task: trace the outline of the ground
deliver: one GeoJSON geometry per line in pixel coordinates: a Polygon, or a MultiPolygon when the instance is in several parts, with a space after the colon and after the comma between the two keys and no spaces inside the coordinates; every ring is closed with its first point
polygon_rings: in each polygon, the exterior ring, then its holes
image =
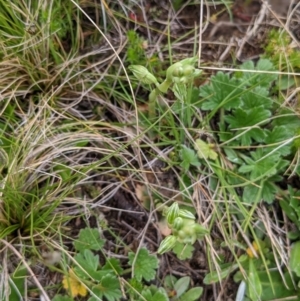
{"type": "MultiPolygon", "coordinates": [[[[17,100],[15,107],[17,128],[29,120],[32,137],[24,130],[18,137],[30,142],[31,151],[22,146],[26,155],[21,152],[15,158],[22,158],[15,164],[43,172],[35,181],[30,173],[24,175],[25,187],[20,179],[20,190],[25,192],[37,182],[36,192],[47,194],[46,185],[53,187],[48,197],[54,202],[58,199],[64,200],[56,210],[57,215],[61,214],[60,223],[54,225],[49,221],[49,228],[56,227],[60,234],[57,238],[54,233],[39,237],[31,249],[24,247],[26,260],[33,261],[32,274],[29,278],[30,300],[37,300],[41,296],[31,288],[36,286],[37,280],[52,299],[58,293],[67,293],[61,286],[62,269],[46,262],[50,254],[67,254],[65,274],[75,252],[73,241],[85,227],[102,229],[101,238],[105,239],[103,250],[95,253],[100,256],[100,262],[103,266],[107,258],[117,258],[128,269],[127,255],[144,247],[155,255],[163,238],[171,233],[162,223],[162,212],[157,209],[161,203],[177,202],[182,206],[193,208],[196,219],[208,227],[215,209],[212,199],[212,191],[208,189],[207,170],[198,175],[188,172],[183,176],[179,158],[171,159],[177,150],[176,132],[166,129],[170,124],[166,116],[161,118],[161,132],[151,129],[151,122],[143,117],[150,111],[148,100],[149,92],[134,79],[128,69],[129,65],[143,64],[162,78],[170,62],[170,55],[173,62],[188,57],[197,56],[202,75],[193,82],[197,88],[203,86],[218,69],[232,74],[243,62],[250,61],[257,62],[264,51],[268,35],[272,28],[286,27],[295,44],[299,48],[299,9],[295,1],[238,1],[224,5],[225,1],[205,3],[202,8],[200,3],[176,1],[98,1],[96,6],[80,3],[86,13],[78,30],[81,39],[77,54],[71,51],[76,43],[70,34],[55,42],[51,50],[61,46],[67,62],[56,56],[54,61],[45,67],[46,58],[32,64],[38,68],[31,75],[26,77],[28,64],[10,73],[19,72],[21,92],[15,96],[17,100]],[[182,195],[182,188],[190,185],[193,189],[182,195]],[[77,181],[75,192],[70,190],[73,179],[77,181]],[[63,73],[77,60],[78,64],[70,71],[63,73]],[[87,176],[82,178],[74,176],[74,171],[87,176]],[[64,211],[73,217],[64,221],[64,211]],[[188,204],[184,203],[187,194],[192,201],[188,204]],[[101,31],[94,31],[97,25],[101,31]],[[58,193],[64,187],[64,193],[58,193]],[[49,107],[49,111],[41,111],[49,107]],[[131,93],[135,96],[134,102],[131,93]]],[[[201,300],[235,300],[239,284],[235,282],[232,274],[222,282],[204,285],[203,281],[211,268],[211,260],[222,257],[224,263],[230,263],[246,251],[241,250],[234,254],[230,248],[224,246],[224,233],[220,230],[219,221],[210,228],[210,238],[196,241],[192,259],[179,260],[171,251],[159,256],[159,265],[156,276],[150,283],[160,287],[166,276],[191,277],[191,287],[203,286],[204,290],[201,300]]],[[[193,140],[200,137],[209,144],[213,139],[210,135],[218,126],[219,119],[218,115],[211,123],[211,133],[202,131],[200,118],[193,120],[193,129],[187,132],[193,140]]],[[[266,213],[281,221],[286,218],[277,202],[272,207],[262,202],[257,209],[262,220],[266,213]]],[[[26,245],[32,234],[25,225],[10,233],[26,245]]],[[[297,176],[283,179],[278,185],[286,190],[288,185],[300,189],[297,176]]],[[[161,104],[162,108],[171,107],[175,97],[173,92],[168,92],[161,104]]],[[[12,263],[5,267],[7,274],[11,274],[18,263],[19,253],[15,251],[12,263]]],[[[2,171],[7,183],[10,179],[10,167],[2,171]]],[[[235,219],[230,226],[235,234],[240,231],[235,219]]],[[[285,227],[290,230],[295,226],[286,219],[285,227]]],[[[8,102],[1,108],[7,115],[8,102]]],[[[281,227],[282,223],[278,222],[274,234],[281,227]]],[[[21,243],[11,249],[21,250],[21,243]]],[[[10,56],[11,64],[6,65],[12,68],[14,58],[10,56]]],[[[180,122],[175,120],[173,124],[179,127],[180,122]]],[[[35,216],[43,209],[41,204],[35,216]]],[[[86,300],[83,295],[76,300],[86,300]]],[[[126,274],[124,282],[131,277],[126,274]]],[[[173,295],[170,300],[179,300],[173,295]]],[[[73,27],[79,26],[72,20],[73,27]]],[[[32,32],[33,37],[36,29],[31,28],[32,32]]],[[[5,87],[10,85],[9,77],[5,87]]]]}

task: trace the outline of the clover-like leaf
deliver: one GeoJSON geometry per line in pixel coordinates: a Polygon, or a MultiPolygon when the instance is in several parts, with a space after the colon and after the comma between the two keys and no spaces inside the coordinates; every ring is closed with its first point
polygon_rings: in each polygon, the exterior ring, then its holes
{"type": "Polygon", "coordinates": [[[280,158],[278,154],[273,154],[265,156],[264,152],[262,149],[258,149],[254,152],[251,152],[252,160],[248,160],[247,164],[242,165],[239,169],[239,172],[244,173],[242,174],[249,173],[250,173],[250,180],[253,181],[263,178],[269,178],[277,173],[277,168],[278,166],[281,162],[280,158]]]}
{"type": "Polygon", "coordinates": [[[142,293],[143,299],[139,299],[139,301],[145,301],[143,300],[152,301],[168,301],[169,299],[166,292],[163,288],[158,288],[154,286],[150,286],[150,288],[144,289],[142,293]]]}
{"type": "Polygon", "coordinates": [[[96,251],[101,250],[104,244],[104,240],[100,238],[100,234],[98,230],[99,229],[86,228],[80,230],[79,237],[75,242],[74,240],[74,246],[77,251],[82,251],[87,249],[96,251]]]}
{"type": "Polygon", "coordinates": [[[97,301],[101,300],[103,296],[109,301],[113,301],[118,300],[122,297],[122,293],[120,289],[120,284],[116,276],[109,274],[105,276],[104,276],[99,284],[93,287],[92,290],[93,294],[97,295],[95,296],[97,297],[93,296],[87,301],[97,301]]]}
{"type": "Polygon", "coordinates": [[[226,109],[230,109],[239,107],[242,102],[240,96],[243,90],[242,87],[244,84],[240,85],[238,80],[235,78],[230,78],[229,75],[219,71],[216,75],[211,77],[211,83],[204,86],[200,88],[200,96],[204,99],[201,108],[204,110],[213,110],[222,108],[226,109]]]}
{"type": "Polygon", "coordinates": [[[145,248],[141,248],[138,252],[138,254],[132,253],[134,252],[129,252],[128,256],[129,260],[129,265],[133,266],[134,274],[135,278],[141,282],[142,278],[146,280],[147,281],[154,279],[156,274],[156,270],[158,266],[158,260],[156,256],[154,255],[150,255],[148,250],[145,248]],[[135,256],[136,258],[135,262],[134,263],[135,256]]]}
{"type": "Polygon", "coordinates": [[[218,154],[213,150],[214,145],[209,144],[204,141],[200,139],[196,139],[195,144],[195,148],[199,157],[200,158],[216,160],[218,158],[218,154]]]}
{"type": "Polygon", "coordinates": [[[269,121],[270,114],[272,113],[261,106],[246,110],[238,108],[234,111],[232,115],[228,115],[224,117],[224,118],[229,125],[228,128],[233,130],[236,135],[240,134],[242,135],[240,139],[242,145],[250,145],[252,140],[259,142],[263,142],[266,136],[265,131],[257,126],[269,121]]]}
{"type": "Polygon", "coordinates": [[[177,242],[174,248],[173,247],[173,251],[180,260],[183,260],[191,258],[193,254],[194,248],[193,246],[189,244],[185,244],[177,242]]]}
{"type": "Polygon", "coordinates": [[[180,165],[184,168],[185,171],[187,171],[191,165],[196,167],[200,166],[199,158],[197,156],[194,150],[189,148],[185,146],[183,146],[181,150],[181,155],[182,161],[180,165]]]}

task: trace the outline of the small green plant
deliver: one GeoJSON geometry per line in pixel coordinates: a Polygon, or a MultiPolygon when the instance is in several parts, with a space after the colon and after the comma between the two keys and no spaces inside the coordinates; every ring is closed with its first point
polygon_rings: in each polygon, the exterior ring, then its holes
{"type": "Polygon", "coordinates": [[[158,101],[159,94],[166,93],[171,87],[178,100],[179,101],[183,102],[189,98],[187,98],[188,86],[193,84],[194,79],[201,74],[201,70],[195,68],[194,66],[198,58],[194,57],[184,59],[172,65],[168,68],[166,72],[166,76],[165,80],[161,83],[159,83],[155,76],[147,70],[144,66],[138,65],[133,65],[128,68],[133,72],[133,73],[138,80],[145,84],[154,84],[156,87],[151,92],[149,96],[149,114],[150,118],[155,118],[155,111],[158,101]]]}
{"type": "MultiPolygon", "coordinates": [[[[204,284],[210,284],[215,283],[226,277],[230,274],[234,272],[234,281],[240,284],[236,300],[249,300],[253,301],[258,300],[265,301],[283,298],[293,296],[300,296],[293,283],[292,277],[286,269],[280,270],[278,269],[273,251],[270,248],[270,242],[267,240],[264,241],[260,240],[252,243],[251,247],[245,248],[245,253],[238,258],[237,262],[232,264],[224,263],[220,265],[220,270],[211,272],[204,277],[204,284]],[[267,264],[268,269],[264,268],[267,264]],[[282,281],[282,277],[284,277],[284,282],[282,281]]],[[[296,260],[296,256],[299,256],[299,249],[296,245],[293,249],[295,253],[291,255],[290,262],[291,264],[293,260],[296,260]]],[[[294,265],[293,271],[297,270],[297,265],[294,265]]]]}
{"type": "Polygon", "coordinates": [[[203,288],[201,287],[194,287],[190,289],[189,288],[191,280],[191,278],[187,276],[178,279],[174,276],[172,276],[168,275],[164,280],[164,286],[166,289],[168,293],[170,300],[171,301],[194,301],[199,300],[203,292],[203,288]]]}
{"type": "MultiPolygon", "coordinates": [[[[223,174],[229,183],[236,187],[240,186],[243,191],[243,201],[247,203],[254,203],[263,200],[269,203],[273,202],[276,194],[279,190],[275,183],[280,181],[289,163],[286,159],[292,152],[293,141],[297,140],[297,129],[300,123],[292,112],[290,120],[294,120],[294,127],[290,128],[291,123],[287,124],[281,116],[285,114],[270,97],[271,84],[277,79],[277,75],[245,72],[237,73],[232,77],[219,71],[211,80],[210,84],[200,88],[200,96],[204,99],[200,107],[207,112],[207,123],[218,113],[220,117],[219,130],[217,137],[227,158],[233,165],[233,170],[223,174]],[[278,115],[275,119],[273,114],[277,111],[278,115]],[[244,151],[249,148],[248,152],[244,151]]],[[[261,59],[256,66],[251,62],[245,62],[240,69],[253,70],[262,70],[271,71],[275,69],[269,60],[261,59]]]]}
{"type": "Polygon", "coordinates": [[[146,41],[140,37],[136,31],[132,30],[128,30],[127,34],[128,42],[128,47],[126,52],[127,58],[126,58],[129,64],[133,65],[138,64],[145,64],[146,60],[145,49],[147,45],[147,41],[146,41]]]}
{"type": "Polygon", "coordinates": [[[167,237],[162,241],[158,250],[158,253],[162,254],[169,251],[173,250],[174,253],[176,253],[177,257],[182,260],[192,257],[193,245],[197,239],[203,239],[209,232],[205,227],[199,224],[195,220],[195,216],[190,212],[184,209],[179,209],[178,203],[174,202],[170,207],[165,206],[164,211],[168,225],[172,232],[172,234],[167,237]]]}
{"type": "Polygon", "coordinates": [[[265,52],[264,57],[270,59],[274,65],[279,67],[283,71],[291,70],[295,71],[295,69],[300,69],[300,56],[299,52],[296,48],[292,46],[292,39],[287,31],[283,30],[273,29],[268,33],[267,43],[264,47],[265,52]]]}
{"type": "Polygon", "coordinates": [[[100,265],[100,256],[94,252],[100,252],[105,242],[101,237],[98,229],[85,228],[81,230],[78,238],[74,243],[74,247],[76,252],[73,258],[73,262],[63,278],[63,287],[68,293],[69,297],[66,295],[57,295],[54,299],[55,301],[68,300],[68,298],[73,298],[77,296],[89,296],[89,301],[93,301],[102,300],[103,297],[109,301],[119,300],[122,296],[123,282],[120,281],[123,276],[131,272],[131,277],[126,285],[128,296],[131,300],[143,300],[152,301],[156,300],[169,301],[166,292],[163,288],[159,288],[155,286],[148,286],[142,282],[148,282],[154,279],[156,275],[156,270],[158,267],[158,260],[156,256],[148,253],[150,252],[145,248],[141,248],[137,253],[131,252],[128,253],[128,270],[123,270],[120,261],[114,258],[106,258],[104,265],[100,265]]]}

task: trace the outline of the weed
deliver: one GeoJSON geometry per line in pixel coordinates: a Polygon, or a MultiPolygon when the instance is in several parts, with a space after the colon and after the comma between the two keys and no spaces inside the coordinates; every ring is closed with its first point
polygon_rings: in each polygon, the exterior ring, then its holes
{"type": "MultiPolygon", "coordinates": [[[[63,279],[63,286],[71,297],[90,295],[88,300],[93,301],[100,300],[104,297],[110,301],[119,300],[125,294],[124,287],[124,283],[127,288],[127,292],[130,300],[158,300],[155,298],[161,298],[160,300],[168,300],[166,292],[163,288],[159,288],[152,286],[142,285],[143,281],[150,281],[154,279],[156,274],[156,270],[158,266],[158,260],[156,256],[150,254],[146,248],[141,248],[137,253],[131,252],[128,253],[128,270],[123,270],[120,261],[114,258],[105,258],[105,264],[101,266],[99,255],[94,252],[101,251],[105,240],[101,237],[98,229],[87,228],[80,231],[79,237],[74,243],[76,253],[73,259],[71,267],[63,279]],[[128,284],[122,277],[131,270],[132,276],[128,284]]],[[[53,299],[57,301],[64,300],[69,297],[62,295],[58,295],[53,299]]]]}

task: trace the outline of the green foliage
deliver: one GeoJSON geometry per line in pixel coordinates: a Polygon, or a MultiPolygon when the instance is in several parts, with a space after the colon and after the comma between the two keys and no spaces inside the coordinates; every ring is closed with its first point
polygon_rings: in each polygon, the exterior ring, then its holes
{"type": "Polygon", "coordinates": [[[10,289],[9,301],[17,301],[22,300],[23,296],[24,298],[25,288],[25,282],[27,274],[27,268],[23,266],[19,266],[14,272],[11,276],[10,279],[9,283],[10,289]]]}
{"type": "Polygon", "coordinates": [[[300,256],[300,240],[292,245],[290,259],[290,267],[293,272],[300,278],[300,264],[299,260],[300,256]]]}
{"type": "Polygon", "coordinates": [[[145,51],[146,41],[142,38],[140,37],[136,31],[132,30],[128,30],[127,33],[127,37],[128,41],[126,55],[127,53],[127,60],[130,65],[134,65],[138,64],[143,65],[146,63],[146,56],[145,51]]]}
{"type": "Polygon", "coordinates": [[[207,159],[216,160],[218,156],[216,152],[213,149],[214,145],[213,144],[209,144],[204,141],[200,139],[196,139],[195,144],[195,148],[197,151],[198,157],[202,159],[207,159]]]}
{"type": "Polygon", "coordinates": [[[169,300],[165,290],[162,288],[157,288],[157,287],[153,285],[148,288],[144,289],[141,294],[143,298],[139,299],[139,301],[144,301],[145,298],[148,301],[167,301],[169,300]]]}
{"type": "Polygon", "coordinates": [[[190,282],[191,278],[187,276],[179,279],[173,276],[167,276],[164,281],[164,285],[167,290],[172,294],[172,291],[175,296],[170,299],[173,301],[194,301],[199,300],[199,299],[203,292],[203,288],[201,287],[194,287],[190,289],[189,290],[190,282]]]}
{"type": "MultiPolygon", "coordinates": [[[[209,83],[199,89],[199,95],[201,99],[200,107],[207,112],[205,126],[211,123],[217,117],[218,127],[214,127],[213,141],[220,141],[222,146],[214,157],[209,156],[209,145],[200,140],[202,152],[198,151],[200,147],[195,146],[202,166],[209,167],[216,175],[223,185],[228,186],[223,191],[228,195],[235,195],[234,199],[239,202],[239,197],[243,203],[253,204],[262,201],[272,204],[278,194],[282,194],[280,205],[289,218],[297,225],[298,229],[300,224],[298,192],[289,187],[287,193],[282,193],[282,188],[278,185],[286,176],[292,154],[298,151],[298,140],[299,119],[294,111],[283,108],[278,108],[278,104],[274,99],[272,84],[279,90],[279,77],[275,74],[262,72],[265,71],[276,71],[273,63],[267,59],[260,59],[255,66],[253,62],[246,62],[240,67],[241,71],[237,72],[231,76],[222,72],[218,72],[209,83]],[[226,161],[222,159],[223,154],[230,163],[230,170],[223,167],[226,161]],[[261,72],[250,72],[255,70],[261,72]]],[[[241,255],[235,263],[221,263],[218,269],[207,274],[204,280],[204,284],[211,284],[226,278],[235,271],[240,269],[243,273],[238,271],[234,274],[235,281],[246,283],[245,296],[251,300],[271,300],[298,295],[291,282],[291,278],[285,269],[283,274],[277,270],[276,260],[268,242],[260,242],[260,246],[256,249],[258,257],[253,256],[252,251],[247,249],[248,256],[241,255]],[[286,287],[284,283],[292,284],[286,287]]],[[[297,271],[298,250],[297,244],[291,253],[290,261],[298,278],[297,271]]],[[[293,238],[299,237],[299,230],[294,234],[293,238]]]]}
{"type": "Polygon", "coordinates": [[[149,118],[155,118],[158,99],[160,94],[165,93],[170,89],[173,91],[177,98],[182,104],[188,100],[188,87],[192,85],[195,78],[199,77],[202,71],[194,67],[197,60],[196,56],[191,58],[187,58],[175,63],[169,67],[166,71],[166,78],[162,83],[158,83],[156,77],[143,66],[139,65],[132,65],[129,67],[137,79],[144,83],[151,84],[155,84],[156,87],[152,90],[149,96],[149,118]]]}
{"type": "Polygon", "coordinates": [[[180,156],[182,160],[181,164],[180,164],[182,168],[186,171],[188,171],[191,165],[196,167],[200,166],[200,163],[195,151],[183,145],[180,154],[180,156]]]}
{"type": "Polygon", "coordinates": [[[74,242],[74,246],[77,251],[83,251],[86,249],[93,250],[98,251],[96,250],[101,250],[104,244],[104,240],[100,239],[100,234],[98,230],[96,229],[86,228],[80,230],[79,236],[78,240],[74,242]]]}
{"type": "MultiPolygon", "coordinates": [[[[274,74],[261,72],[276,70],[268,59],[260,59],[256,65],[252,62],[246,62],[240,67],[241,71],[236,73],[232,76],[220,72],[212,78],[210,83],[200,88],[199,94],[203,100],[201,106],[202,110],[208,110],[208,121],[218,113],[220,114],[219,131],[214,139],[222,141],[225,147],[224,151],[233,164],[233,171],[227,175],[227,181],[236,186],[240,185],[243,191],[243,202],[252,203],[263,200],[269,203],[273,202],[278,189],[275,183],[281,180],[289,162],[286,158],[292,151],[292,142],[295,136],[295,129],[291,131],[286,126],[282,118],[280,123],[273,115],[277,108],[276,104],[272,99],[270,93],[271,84],[279,78],[274,74]],[[246,178],[249,182],[241,181],[246,178]],[[269,119],[273,116],[274,122],[269,119]],[[248,148],[253,151],[244,151],[248,148]],[[250,71],[261,71],[254,73],[250,71]]],[[[214,157],[209,157],[208,149],[202,140],[201,145],[203,150],[198,157],[215,160],[217,155],[213,153],[214,157]]]]}
{"type": "Polygon", "coordinates": [[[168,223],[168,227],[172,230],[172,235],[167,236],[161,243],[159,248],[158,253],[162,254],[172,250],[177,255],[179,259],[183,260],[187,258],[191,258],[193,249],[193,245],[197,239],[201,239],[210,232],[203,226],[202,226],[195,221],[195,216],[190,212],[184,209],[179,209],[179,205],[175,202],[169,207],[165,206],[163,214],[165,215],[168,223]]]}
{"type": "Polygon", "coordinates": [[[58,294],[59,295],[56,295],[53,299],[53,301],[74,301],[74,299],[68,296],[66,296],[58,294]]]}
{"type": "Polygon", "coordinates": [[[185,244],[177,242],[176,243],[172,250],[176,255],[178,259],[183,260],[189,259],[192,258],[194,249],[194,246],[193,246],[189,244],[185,244]]]}
{"type": "Polygon", "coordinates": [[[241,103],[240,95],[242,94],[242,90],[239,87],[239,83],[238,79],[234,77],[232,79],[229,75],[222,72],[217,72],[216,76],[212,76],[210,80],[210,84],[205,86],[201,87],[200,92],[200,96],[204,100],[200,108],[205,111],[212,110],[210,111],[216,110],[222,108],[229,110],[233,108],[238,108],[241,103]]]}
{"type": "MultiPolygon", "coordinates": [[[[76,252],[71,269],[68,275],[64,277],[63,284],[64,288],[70,292],[73,298],[80,294],[83,296],[88,293],[86,286],[90,289],[89,297],[88,301],[106,300],[111,301],[120,300],[122,294],[119,279],[125,272],[122,268],[119,260],[115,258],[106,258],[104,265],[100,266],[100,255],[93,252],[97,251],[101,251],[106,240],[100,238],[100,234],[98,229],[85,228],[80,231],[78,239],[74,241],[74,245],[76,252]]],[[[134,278],[129,279],[128,294],[131,300],[145,300],[149,301],[156,300],[168,301],[169,300],[164,289],[152,285],[148,286],[143,283],[143,280],[150,281],[154,279],[156,274],[156,270],[159,262],[156,256],[149,253],[146,248],[141,248],[137,254],[129,251],[128,258],[128,265],[132,267],[132,274],[134,274],[134,278]]],[[[57,295],[55,300],[68,300],[66,296],[57,295]]]]}
{"type": "Polygon", "coordinates": [[[103,276],[100,282],[92,288],[92,292],[96,295],[96,297],[94,296],[88,299],[90,301],[96,301],[103,298],[103,296],[109,301],[119,300],[122,296],[119,283],[117,278],[114,275],[108,274],[104,276],[103,276]]]}
{"type": "Polygon", "coordinates": [[[134,277],[140,282],[143,278],[147,281],[153,280],[154,279],[156,274],[156,270],[158,267],[158,260],[155,255],[150,255],[148,250],[144,248],[141,248],[136,255],[134,252],[129,252],[128,256],[129,260],[129,265],[133,266],[134,277]]]}
{"type": "Polygon", "coordinates": [[[273,29],[268,34],[267,42],[264,48],[265,53],[264,56],[271,60],[275,66],[278,66],[282,71],[298,69],[300,68],[300,53],[296,48],[292,46],[292,39],[287,31],[283,30],[273,29]]]}

